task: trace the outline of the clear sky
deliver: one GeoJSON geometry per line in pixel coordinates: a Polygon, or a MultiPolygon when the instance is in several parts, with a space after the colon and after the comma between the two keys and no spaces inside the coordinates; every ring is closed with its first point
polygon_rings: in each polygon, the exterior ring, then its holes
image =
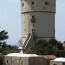
{"type": "MultiPolygon", "coordinates": [[[[21,20],[22,22],[21,15],[21,4],[20,0],[0,0],[0,32],[2,30],[6,30],[8,32],[9,38],[7,42],[9,44],[18,44],[18,42],[21,38],[22,34],[22,24],[21,20]]],[[[56,36],[55,34],[56,39],[63,42],[64,40],[65,42],[65,14],[64,16],[65,12],[65,0],[57,0],[56,3],[56,14],[55,25],[56,23],[55,27],[56,33],[55,31],[56,36]]]]}

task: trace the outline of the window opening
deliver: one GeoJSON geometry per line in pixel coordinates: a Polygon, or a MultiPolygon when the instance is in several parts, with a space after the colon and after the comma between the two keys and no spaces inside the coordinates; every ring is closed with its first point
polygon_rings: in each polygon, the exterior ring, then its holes
{"type": "Polygon", "coordinates": [[[8,59],[7,62],[8,64],[8,59]]]}
{"type": "Polygon", "coordinates": [[[33,19],[36,17],[32,16],[32,20],[33,19]]]}
{"type": "Polygon", "coordinates": [[[35,16],[32,16],[31,22],[34,23],[36,22],[35,16]]]}
{"type": "Polygon", "coordinates": [[[48,2],[45,2],[45,5],[48,5],[48,2]]]}
{"type": "Polygon", "coordinates": [[[22,3],[22,8],[24,5],[24,3],[22,3]]]}
{"type": "Polygon", "coordinates": [[[33,6],[34,3],[35,2],[31,2],[33,6]]]}

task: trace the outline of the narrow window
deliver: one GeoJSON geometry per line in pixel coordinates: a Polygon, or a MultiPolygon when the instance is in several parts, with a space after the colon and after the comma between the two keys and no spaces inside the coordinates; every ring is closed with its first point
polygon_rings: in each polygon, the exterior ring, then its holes
{"type": "Polygon", "coordinates": [[[8,59],[7,62],[8,64],[8,59]]]}
{"type": "Polygon", "coordinates": [[[24,3],[22,3],[22,8],[24,5],[24,3]]]}
{"type": "Polygon", "coordinates": [[[48,5],[48,2],[45,2],[45,5],[48,5]]]}
{"type": "Polygon", "coordinates": [[[31,22],[34,23],[36,22],[35,16],[32,16],[31,22]]]}
{"type": "Polygon", "coordinates": [[[31,2],[32,5],[34,5],[34,2],[31,2]]]}
{"type": "Polygon", "coordinates": [[[32,20],[33,19],[36,17],[32,16],[32,20]]]}

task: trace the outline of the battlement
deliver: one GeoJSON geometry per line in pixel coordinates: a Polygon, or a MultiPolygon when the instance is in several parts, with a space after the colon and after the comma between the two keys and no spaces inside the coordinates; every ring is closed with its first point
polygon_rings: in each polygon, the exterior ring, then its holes
{"type": "Polygon", "coordinates": [[[51,12],[56,12],[56,0],[24,0],[20,1],[22,2],[22,12],[29,12],[33,11],[31,12],[36,11],[36,12],[40,11],[44,12],[44,11],[48,12],[46,11],[51,12]]]}

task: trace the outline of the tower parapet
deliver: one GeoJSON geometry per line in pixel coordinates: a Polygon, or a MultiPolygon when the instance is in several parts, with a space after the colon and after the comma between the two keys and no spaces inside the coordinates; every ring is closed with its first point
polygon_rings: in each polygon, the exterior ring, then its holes
{"type": "Polygon", "coordinates": [[[55,11],[56,7],[56,0],[22,0],[22,13],[27,12],[39,12],[37,11],[44,12],[55,12],[56,10],[55,11]]]}

